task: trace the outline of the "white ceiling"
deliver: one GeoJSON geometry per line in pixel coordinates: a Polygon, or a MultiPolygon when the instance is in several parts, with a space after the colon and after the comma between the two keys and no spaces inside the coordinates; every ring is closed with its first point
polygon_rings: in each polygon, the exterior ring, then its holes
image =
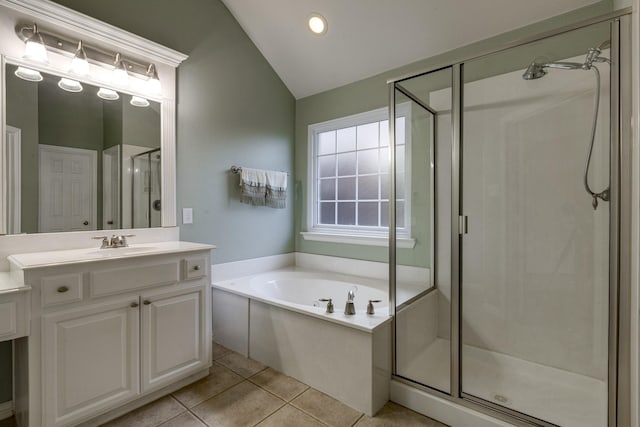
{"type": "Polygon", "coordinates": [[[593,3],[600,0],[357,0],[222,0],[252,40],[297,99],[347,84],[422,59],[593,3]],[[313,35],[307,28],[306,19],[313,12],[321,13],[328,21],[328,32],[322,36],[313,35]]]}

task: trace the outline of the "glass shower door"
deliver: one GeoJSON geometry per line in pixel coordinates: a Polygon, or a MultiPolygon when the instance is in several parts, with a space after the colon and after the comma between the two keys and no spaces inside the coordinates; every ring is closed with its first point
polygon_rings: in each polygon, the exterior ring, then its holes
{"type": "Polygon", "coordinates": [[[507,408],[546,423],[570,427],[607,426],[609,247],[609,207],[605,194],[594,198],[585,187],[585,167],[590,156],[588,187],[598,194],[609,186],[610,109],[609,58],[610,24],[602,23],[463,64],[463,136],[461,146],[461,211],[466,217],[466,233],[461,238],[461,297],[462,301],[461,390],[464,397],[499,408],[507,408]],[[592,64],[600,70],[600,98],[592,152],[589,157],[598,77],[594,69],[578,67],[597,46],[601,60],[592,64]]]}

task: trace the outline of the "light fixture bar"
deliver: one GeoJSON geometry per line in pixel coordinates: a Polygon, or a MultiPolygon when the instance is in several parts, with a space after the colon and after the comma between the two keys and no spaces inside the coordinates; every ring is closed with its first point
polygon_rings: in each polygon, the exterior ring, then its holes
{"type": "MultiPolygon", "coordinates": [[[[40,27],[36,27],[43,44],[49,49],[61,53],[65,53],[72,57],[77,54],[79,40],[71,40],[63,36],[45,31],[43,31],[40,27]]],[[[117,52],[111,52],[89,45],[84,42],[82,44],[83,50],[89,62],[110,68],[112,67],[117,52]]],[[[144,64],[132,58],[120,55],[122,59],[126,64],[128,72],[136,74],[142,79],[147,79],[148,74],[149,64],[144,64]]],[[[35,34],[34,29],[34,24],[25,26],[25,24],[16,26],[16,33],[21,40],[25,42],[35,34]]]]}

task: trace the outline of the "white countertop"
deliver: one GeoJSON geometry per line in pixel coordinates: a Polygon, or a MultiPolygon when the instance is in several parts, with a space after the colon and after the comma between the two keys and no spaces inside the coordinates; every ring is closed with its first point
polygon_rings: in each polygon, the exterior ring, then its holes
{"type": "Polygon", "coordinates": [[[90,248],[28,253],[10,255],[8,259],[12,266],[21,269],[26,269],[47,267],[72,264],[147,256],[206,250],[215,249],[215,246],[206,244],[177,241],[164,242],[132,244],[127,247],[123,248],[99,249],[98,246],[90,248]]]}
{"type": "Polygon", "coordinates": [[[6,272],[0,272],[0,295],[8,294],[13,293],[30,291],[31,287],[18,282],[12,277],[10,273],[6,272]]]}

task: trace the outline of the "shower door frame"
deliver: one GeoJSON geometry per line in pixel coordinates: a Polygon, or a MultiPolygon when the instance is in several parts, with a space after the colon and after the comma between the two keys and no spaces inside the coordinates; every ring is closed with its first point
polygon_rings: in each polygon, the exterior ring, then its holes
{"type": "MultiPolygon", "coordinates": [[[[629,248],[630,213],[630,202],[620,198],[621,191],[630,195],[629,182],[620,180],[622,176],[630,177],[630,165],[628,160],[622,163],[620,152],[630,152],[631,142],[620,137],[629,133],[628,125],[623,125],[620,117],[630,113],[620,110],[628,108],[629,101],[621,93],[621,73],[628,74],[619,62],[630,65],[630,55],[621,55],[620,32],[630,33],[631,7],[513,42],[501,47],[463,58],[458,62],[440,65],[421,72],[388,80],[389,95],[390,187],[389,220],[394,226],[389,226],[389,308],[394,320],[392,331],[392,379],[422,390],[439,397],[520,426],[537,426],[552,427],[557,425],[462,392],[461,361],[462,331],[462,285],[461,242],[463,231],[459,220],[463,218],[461,185],[462,169],[461,149],[463,142],[463,76],[465,63],[503,51],[601,23],[609,22],[611,41],[610,150],[609,255],[608,375],[607,427],[617,427],[621,408],[626,407],[619,399],[619,366],[626,366],[629,362],[620,350],[620,324],[627,325],[629,313],[620,307],[620,294],[629,292],[629,257],[621,257],[620,247],[629,248]],[[395,169],[395,107],[397,86],[407,80],[432,73],[448,67],[452,68],[451,185],[451,309],[450,394],[397,375],[395,330],[396,296],[395,169]],[[621,236],[621,228],[626,231],[621,236]]],[[[432,264],[432,277],[436,277],[434,273],[436,265],[432,264]]],[[[625,51],[630,53],[630,48],[625,45],[625,51]]],[[[436,211],[435,201],[431,210],[436,211]]]]}

